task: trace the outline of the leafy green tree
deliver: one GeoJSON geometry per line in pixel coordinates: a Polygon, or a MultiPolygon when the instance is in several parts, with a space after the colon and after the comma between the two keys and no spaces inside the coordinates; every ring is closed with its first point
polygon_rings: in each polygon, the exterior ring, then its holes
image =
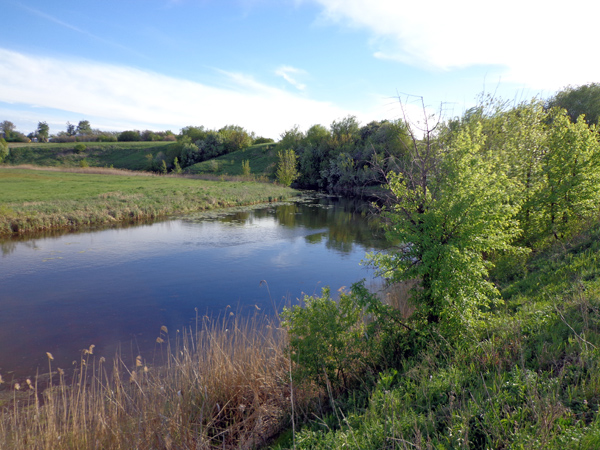
{"type": "Polygon", "coordinates": [[[128,142],[139,141],[141,140],[141,136],[139,131],[135,130],[129,130],[121,132],[118,136],[118,141],[123,142],[128,142]]]}
{"type": "Polygon", "coordinates": [[[278,152],[278,164],[276,173],[277,179],[282,185],[286,186],[290,186],[292,182],[296,179],[298,175],[297,164],[297,158],[295,152],[290,149],[285,150],[278,152]]]}
{"type": "Polygon", "coordinates": [[[481,125],[461,126],[446,142],[436,137],[428,127],[423,139],[417,139],[412,131],[413,143],[408,156],[399,173],[390,173],[388,182],[395,201],[383,212],[388,221],[386,234],[392,241],[402,243],[392,251],[370,256],[379,273],[391,281],[418,280],[418,287],[412,291],[412,299],[417,309],[416,313],[425,323],[438,325],[446,332],[457,333],[479,316],[482,310],[493,302],[497,294],[496,288],[487,278],[491,264],[485,257],[486,253],[516,250],[510,245],[519,232],[514,216],[519,208],[511,202],[507,171],[498,155],[485,150],[481,125]]]}
{"type": "Polygon", "coordinates": [[[598,126],[600,115],[600,83],[592,83],[575,87],[569,86],[560,91],[546,103],[548,108],[558,107],[566,109],[572,122],[576,122],[580,115],[585,115],[585,120],[588,125],[594,124],[598,126]]]}
{"type": "Polygon", "coordinates": [[[75,126],[69,122],[67,122],[66,133],[69,136],[75,136],[76,132],[75,126]]]}
{"type": "Polygon", "coordinates": [[[45,122],[39,122],[38,125],[37,129],[36,134],[38,138],[41,142],[48,142],[49,132],[49,125],[45,122]]]}
{"type": "Polygon", "coordinates": [[[242,163],[242,175],[245,176],[250,176],[251,172],[250,165],[250,161],[248,160],[243,160],[242,163]]]}
{"type": "Polygon", "coordinates": [[[568,235],[573,226],[597,212],[600,199],[600,141],[594,126],[590,129],[582,116],[575,122],[570,121],[565,110],[552,110],[546,151],[543,157],[543,171],[545,179],[545,189],[538,191],[537,200],[548,232],[558,239],[568,235]]]}
{"type": "Polygon", "coordinates": [[[174,160],[174,168],[172,169],[172,173],[179,174],[183,173],[182,172],[182,169],[179,163],[178,157],[175,157],[174,160]]]}
{"type": "Polygon", "coordinates": [[[78,123],[77,130],[76,128],[77,134],[79,134],[85,136],[87,136],[92,134],[92,129],[89,121],[87,120],[82,120],[78,123]]]}
{"type": "Polygon", "coordinates": [[[228,153],[236,151],[249,147],[252,143],[252,137],[243,127],[234,125],[228,125],[218,130],[222,137],[225,153],[228,153]]]}
{"type": "Polygon", "coordinates": [[[208,131],[202,126],[194,127],[196,126],[188,126],[181,129],[179,136],[180,139],[185,137],[189,137],[190,142],[196,142],[200,140],[204,140],[206,137],[208,131]]]}
{"type": "Polygon", "coordinates": [[[7,120],[0,122],[0,129],[4,134],[4,138],[8,141],[12,138],[12,133],[17,130],[16,129],[15,125],[11,122],[7,120]]]}

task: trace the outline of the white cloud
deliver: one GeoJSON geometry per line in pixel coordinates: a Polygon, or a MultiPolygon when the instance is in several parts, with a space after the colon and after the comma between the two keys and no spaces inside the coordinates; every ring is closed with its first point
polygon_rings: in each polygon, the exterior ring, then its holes
{"type": "Polygon", "coordinates": [[[297,75],[303,75],[307,73],[300,69],[290,66],[282,66],[276,70],[276,75],[283,77],[286,81],[295,87],[299,90],[305,90],[306,85],[298,81],[296,78],[297,75]]]}
{"type": "MultiPolygon", "coordinates": [[[[82,116],[93,117],[122,129],[129,128],[171,129],[175,131],[186,125],[203,125],[208,128],[218,128],[228,124],[237,124],[260,135],[278,138],[281,133],[297,124],[304,129],[316,123],[329,125],[332,121],[353,113],[328,102],[312,100],[263,84],[243,74],[220,71],[224,87],[215,87],[133,68],[79,60],[66,60],[28,55],[0,48],[0,102],[12,103],[12,110],[18,110],[18,105],[35,106],[64,111],[63,119],[54,114],[56,122],[76,121],[82,116]]],[[[47,120],[43,117],[34,116],[32,122],[47,120]]]]}
{"type": "Polygon", "coordinates": [[[568,84],[580,84],[598,80],[600,73],[600,61],[593,53],[597,43],[597,20],[600,4],[594,0],[583,0],[575,6],[568,6],[562,2],[550,2],[539,0],[506,0],[502,2],[482,2],[478,0],[431,0],[424,2],[393,0],[311,0],[323,6],[322,17],[330,21],[368,30],[374,35],[375,57],[397,60],[404,63],[441,70],[447,70],[479,65],[493,65],[505,68],[503,80],[519,83],[538,89],[556,89],[568,84]]]}

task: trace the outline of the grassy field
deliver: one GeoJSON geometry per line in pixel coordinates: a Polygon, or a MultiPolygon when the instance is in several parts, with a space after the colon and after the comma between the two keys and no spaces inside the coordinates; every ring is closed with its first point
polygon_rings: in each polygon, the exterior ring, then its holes
{"type": "Polygon", "coordinates": [[[276,144],[260,144],[206,161],[192,165],[186,168],[184,172],[192,174],[237,175],[242,175],[242,162],[246,160],[250,161],[250,166],[251,174],[259,176],[265,176],[272,179],[275,178],[275,170],[278,159],[277,157],[276,144]]]}
{"type": "Polygon", "coordinates": [[[10,144],[10,152],[5,163],[12,165],[29,164],[41,166],[62,167],[78,167],[84,159],[90,166],[105,167],[111,167],[132,170],[145,170],[148,165],[147,154],[155,156],[162,152],[170,163],[174,158],[174,152],[178,152],[178,148],[175,142],[85,142],[86,150],[77,153],[75,146],[79,143],[47,143],[25,144],[10,144]]]}
{"type": "Polygon", "coordinates": [[[82,225],[94,225],[151,218],[202,210],[259,203],[294,196],[297,192],[274,184],[245,181],[213,181],[171,176],[158,176],[140,172],[129,172],[107,169],[82,169],[72,172],[0,167],[0,235],[64,227],[76,227],[82,225]]]}

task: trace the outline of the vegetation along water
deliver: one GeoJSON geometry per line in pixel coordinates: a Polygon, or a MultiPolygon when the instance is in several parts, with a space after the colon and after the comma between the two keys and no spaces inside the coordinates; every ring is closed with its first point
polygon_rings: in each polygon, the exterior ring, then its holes
{"type": "MultiPolygon", "coordinates": [[[[278,165],[289,149],[297,157],[295,185],[344,192],[369,192],[380,197],[380,213],[392,246],[387,252],[373,252],[367,259],[389,284],[377,294],[359,282],[337,299],[326,289],[283,311],[280,318],[249,324],[225,322],[219,327],[183,337],[161,328],[158,343],[170,345],[165,368],[151,367],[135,355],[120,358],[109,368],[87,347],[76,364],[79,378],[66,382],[48,354],[48,377],[8,388],[0,426],[0,446],[8,448],[249,448],[267,445],[274,449],[600,449],[600,188],[600,143],[595,102],[579,101],[598,97],[600,84],[566,89],[547,102],[535,101],[512,104],[486,98],[459,117],[434,124],[426,117],[417,128],[406,120],[359,125],[353,117],[334,122],[329,129],[318,124],[306,132],[290,129],[276,146],[278,165]]],[[[225,150],[227,133],[187,127],[178,138],[183,171],[234,152],[225,150]]]]}

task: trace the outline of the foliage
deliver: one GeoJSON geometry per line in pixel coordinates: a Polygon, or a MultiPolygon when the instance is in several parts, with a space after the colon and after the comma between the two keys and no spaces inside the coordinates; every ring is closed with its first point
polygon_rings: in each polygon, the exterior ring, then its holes
{"type": "Polygon", "coordinates": [[[294,151],[290,149],[286,149],[278,152],[278,163],[276,175],[279,183],[285,186],[290,186],[292,182],[296,179],[298,175],[297,164],[297,159],[296,155],[294,151]]]}
{"type": "MultiPolygon", "coordinates": [[[[142,140],[141,136],[139,131],[135,130],[127,130],[129,131],[124,131],[119,134],[117,139],[119,142],[123,142],[138,141],[142,140]]],[[[147,139],[150,140],[154,140],[152,139],[147,139]]]]}
{"type": "Polygon", "coordinates": [[[82,159],[81,161],[80,159],[79,166],[82,168],[88,168],[89,166],[89,164],[87,160],[86,159],[82,159]]]}
{"type": "Polygon", "coordinates": [[[248,160],[243,160],[242,163],[242,175],[244,176],[248,176],[251,174],[250,161],[248,160]]]}
{"type": "Polygon", "coordinates": [[[15,125],[11,121],[5,120],[1,122],[0,123],[0,131],[4,134],[4,138],[8,141],[10,141],[11,136],[14,131],[16,131],[16,129],[15,125]]]}
{"type": "Polygon", "coordinates": [[[171,173],[180,174],[182,173],[182,169],[179,163],[179,161],[177,157],[175,157],[174,160],[174,166],[171,173]]]}
{"type": "Polygon", "coordinates": [[[9,148],[7,143],[4,138],[0,138],[0,162],[1,164],[4,160],[9,154],[9,148]]]}
{"type": "Polygon", "coordinates": [[[304,297],[304,307],[296,305],[290,309],[286,307],[281,315],[284,320],[282,325],[288,328],[289,343],[292,354],[291,358],[296,364],[297,370],[295,378],[301,380],[309,380],[317,382],[326,388],[328,384],[337,390],[349,387],[354,377],[358,375],[364,366],[366,344],[362,310],[354,293],[341,293],[338,302],[331,298],[329,288],[324,288],[321,297],[309,296],[304,297]]]}
{"type": "Polygon", "coordinates": [[[37,128],[36,135],[40,142],[48,142],[49,134],[49,125],[45,122],[39,122],[37,128]]]}
{"type": "Polygon", "coordinates": [[[266,138],[261,136],[256,138],[255,138],[252,143],[252,145],[265,144],[274,143],[274,140],[271,138],[266,138]]]}
{"type": "Polygon", "coordinates": [[[581,115],[584,115],[585,120],[588,125],[597,125],[600,117],[600,83],[589,83],[589,84],[578,86],[569,86],[560,91],[547,102],[547,109],[555,107],[564,108],[567,112],[572,122],[575,123],[581,115]]]}
{"type": "Polygon", "coordinates": [[[81,143],[79,143],[74,146],[74,152],[78,154],[86,151],[87,148],[85,144],[81,143]]]}
{"type": "Polygon", "coordinates": [[[546,233],[551,233],[557,240],[569,234],[573,226],[598,211],[600,175],[600,139],[594,128],[590,129],[581,115],[575,123],[570,121],[564,110],[554,110],[551,115],[551,123],[549,132],[547,150],[542,158],[545,187],[539,191],[538,199],[546,233]]]}
{"type": "Polygon", "coordinates": [[[385,210],[384,216],[389,220],[386,235],[401,246],[387,253],[372,255],[371,260],[380,274],[393,282],[403,280],[419,280],[419,288],[413,291],[413,300],[417,308],[417,314],[429,324],[440,324],[445,331],[458,332],[471,324],[498,294],[494,285],[487,280],[490,264],[483,255],[491,252],[511,250],[511,242],[519,233],[513,218],[517,209],[511,202],[508,178],[497,155],[483,152],[484,138],[480,127],[460,129],[447,145],[442,145],[430,136],[421,141],[415,139],[411,164],[404,166],[401,173],[390,173],[389,187],[395,198],[394,203],[385,210]]]}
{"type": "Polygon", "coordinates": [[[91,126],[89,121],[87,120],[81,120],[78,124],[76,130],[77,134],[84,136],[91,135],[93,134],[91,126]]]}

